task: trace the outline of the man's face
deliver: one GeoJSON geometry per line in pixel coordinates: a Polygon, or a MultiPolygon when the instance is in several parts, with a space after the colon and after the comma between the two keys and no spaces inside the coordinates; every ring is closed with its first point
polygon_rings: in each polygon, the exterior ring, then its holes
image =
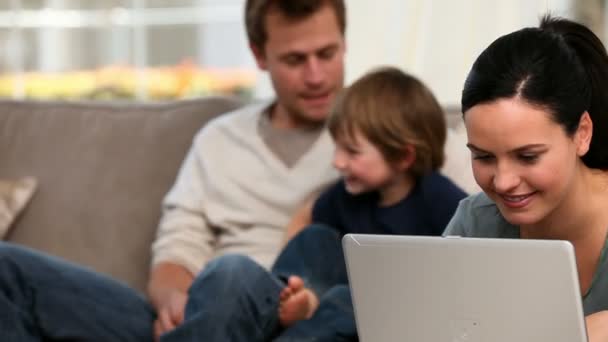
{"type": "Polygon", "coordinates": [[[268,13],[265,24],[268,39],[262,50],[252,47],[258,65],[261,69],[269,72],[277,97],[277,104],[273,114],[273,120],[285,123],[287,127],[296,127],[306,125],[317,125],[324,122],[327,117],[337,93],[341,90],[343,84],[345,43],[333,8],[329,5],[324,5],[317,12],[306,18],[294,20],[285,17],[275,9],[268,13]]]}

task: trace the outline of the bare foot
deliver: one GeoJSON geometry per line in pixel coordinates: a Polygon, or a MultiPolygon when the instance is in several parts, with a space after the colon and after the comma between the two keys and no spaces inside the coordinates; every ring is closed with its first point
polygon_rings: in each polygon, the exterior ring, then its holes
{"type": "Polygon", "coordinates": [[[299,276],[290,276],[286,287],[280,292],[279,319],[283,327],[287,327],[298,321],[310,318],[319,305],[319,301],[315,294],[309,289],[304,287],[304,282],[299,276]]]}

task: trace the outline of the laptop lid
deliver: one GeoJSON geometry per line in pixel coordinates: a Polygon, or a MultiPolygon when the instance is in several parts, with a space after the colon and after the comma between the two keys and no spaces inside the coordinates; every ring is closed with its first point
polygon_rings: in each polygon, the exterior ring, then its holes
{"type": "Polygon", "coordinates": [[[346,234],[343,243],[359,338],[363,342],[402,341],[411,342],[502,342],[524,341],[545,342],[587,342],[586,331],[573,247],[569,242],[551,240],[496,239],[346,234]]]}

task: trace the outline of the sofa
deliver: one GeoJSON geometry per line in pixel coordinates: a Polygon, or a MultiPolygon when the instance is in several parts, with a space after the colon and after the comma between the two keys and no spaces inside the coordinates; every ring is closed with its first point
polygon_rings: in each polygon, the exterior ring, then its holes
{"type": "MultiPolygon", "coordinates": [[[[162,198],[171,186],[194,135],[209,119],[243,105],[241,100],[228,97],[209,97],[198,99],[152,104],[131,103],[0,101],[0,179],[14,179],[27,176],[36,180],[37,186],[30,200],[12,223],[5,239],[49,253],[109,275],[124,282],[138,290],[144,291],[149,272],[150,246],[154,238],[161,211],[162,198]]],[[[467,177],[468,163],[459,153],[465,153],[459,114],[448,114],[451,128],[449,137],[446,173],[471,192],[471,177],[467,177]]]]}

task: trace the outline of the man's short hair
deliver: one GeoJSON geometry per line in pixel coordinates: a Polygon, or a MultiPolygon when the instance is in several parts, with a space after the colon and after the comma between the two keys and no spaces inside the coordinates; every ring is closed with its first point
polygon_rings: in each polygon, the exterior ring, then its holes
{"type": "Polygon", "coordinates": [[[268,13],[272,10],[276,10],[285,17],[292,19],[303,19],[315,13],[326,4],[330,5],[333,9],[341,31],[344,36],[346,24],[346,13],[344,0],[247,0],[245,7],[245,23],[248,39],[251,44],[259,48],[263,48],[268,38],[267,30],[265,24],[268,13]]]}

